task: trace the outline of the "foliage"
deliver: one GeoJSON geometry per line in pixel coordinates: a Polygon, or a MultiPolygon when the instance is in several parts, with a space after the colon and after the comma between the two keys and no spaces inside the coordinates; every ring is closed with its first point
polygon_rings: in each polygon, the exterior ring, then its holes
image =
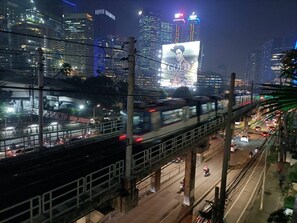
{"type": "Polygon", "coordinates": [[[173,96],[175,98],[191,98],[192,96],[192,95],[188,87],[180,87],[178,88],[174,91],[173,96]]]}
{"type": "Polygon", "coordinates": [[[290,217],[285,214],[285,210],[283,209],[279,209],[276,211],[272,212],[267,220],[267,222],[283,223],[287,223],[290,219],[290,217]]]}
{"type": "Polygon", "coordinates": [[[288,177],[291,182],[297,182],[297,164],[295,164],[291,166],[290,167],[288,171],[288,177]]]}
{"type": "Polygon", "coordinates": [[[286,53],[282,60],[281,74],[280,78],[284,79],[281,84],[262,84],[262,90],[261,94],[270,96],[270,98],[266,100],[261,103],[264,108],[263,110],[268,108],[270,114],[275,114],[278,110],[285,111],[289,111],[296,110],[297,106],[297,50],[291,50],[286,53]]]}
{"type": "Polygon", "coordinates": [[[289,196],[285,198],[284,201],[284,207],[292,209],[294,208],[295,197],[293,196],[289,196]]]}
{"type": "MultiPolygon", "coordinates": [[[[6,91],[1,88],[0,89],[0,117],[4,117],[4,116],[6,112],[6,108],[8,104],[9,101],[11,101],[12,91],[6,91]]],[[[0,88],[2,84],[3,85],[5,84],[1,83],[0,83],[0,88]]]]}
{"type": "Polygon", "coordinates": [[[272,153],[268,156],[267,157],[267,161],[270,163],[276,163],[278,160],[278,154],[276,153],[272,153]]]}
{"type": "Polygon", "coordinates": [[[288,51],[285,55],[282,60],[282,72],[281,77],[293,79],[291,80],[297,80],[297,51],[296,49],[294,50],[288,51]]]}
{"type": "Polygon", "coordinates": [[[70,75],[72,71],[72,66],[68,63],[63,63],[61,68],[59,72],[54,76],[56,76],[60,74],[61,74],[67,77],[70,76],[70,75]]]}
{"type": "Polygon", "coordinates": [[[83,82],[83,84],[82,88],[84,92],[89,92],[91,93],[84,95],[95,104],[100,104],[104,106],[102,107],[109,107],[116,103],[116,97],[118,94],[114,85],[114,83],[110,78],[103,76],[100,76],[96,77],[91,77],[87,79],[83,82]]]}

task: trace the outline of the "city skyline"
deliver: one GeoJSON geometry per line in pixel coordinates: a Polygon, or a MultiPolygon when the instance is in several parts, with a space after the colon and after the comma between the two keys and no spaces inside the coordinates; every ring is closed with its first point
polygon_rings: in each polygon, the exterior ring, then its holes
{"type": "Polygon", "coordinates": [[[251,51],[256,50],[265,42],[277,37],[288,36],[294,36],[297,32],[297,1],[293,0],[280,1],[276,0],[271,1],[267,0],[238,1],[234,0],[220,1],[213,0],[207,1],[171,1],[165,0],[161,3],[155,0],[150,1],[144,0],[137,1],[129,0],[122,2],[118,2],[114,0],[100,3],[88,0],[84,1],[76,0],[78,9],[92,12],[101,7],[109,10],[116,16],[118,32],[121,35],[126,37],[133,36],[138,37],[138,11],[147,8],[160,11],[165,19],[173,19],[176,12],[182,12],[189,14],[195,11],[198,15],[201,21],[201,40],[203,47],[204,54],[203,63],[203,69],[221,73],[229,74],[234,72],[240,75],[245,73],[248,55],[251,51]]]}

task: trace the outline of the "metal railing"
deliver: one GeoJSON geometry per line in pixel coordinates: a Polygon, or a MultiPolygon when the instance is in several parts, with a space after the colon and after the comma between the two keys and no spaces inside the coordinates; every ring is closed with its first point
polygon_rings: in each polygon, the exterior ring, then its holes
{"type": "MultiPolygon", "coordinates": [[[[104,122],[99,124],[93,125],[87,125],[83,128],[63,129],[48,132],[44,131],[44,137],[45,141],[44,146],[47,147],[52,147],[57,145],[56,143],[58,138],[64,139],[67,143],[67,140],[76,137],[91,135],[95,137],[104,139],[115,135],[123,132],[123,121],[111,121],[109,122],[104,122]]],[[[34,134],[30,134],[24,135],[17,137],[13,137],[2,139],[0,141],[0,155],[0,159],[5,158],[6,150],[14,144],[19,146],[23,148],[37,148],[39,145],[39,137],[38,132],[34,134]]]]}

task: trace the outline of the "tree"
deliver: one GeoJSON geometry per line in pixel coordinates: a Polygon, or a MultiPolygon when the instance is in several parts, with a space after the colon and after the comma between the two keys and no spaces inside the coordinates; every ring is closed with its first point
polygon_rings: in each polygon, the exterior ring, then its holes
{"type": "Polygon", "coordinates": [[[283,209],[279,209],[276,211],[272,212],[267,220],[267,222],[282,223],[286,223],[290,220],[289,215],[288,217],[285,213],[285,210],[283,209]]]}
{"type": "MultiPolygon", "coordinates": [[[[271,116],[275,116],[277,114],[281,114],[279,117],[279,136],[281,140],[292,139],[296,137],[290,137],[291,134],[294,133],[292,124],[294,124],[292,120],[296,117],[297,105],[297,50],[293,50],[286,52],[282,60],[281,73],[280,77],[281,79],[281,83],[277,85],[275,84],[262,84],[262,95],[270,97],[261,103],[263,107],[262,111],[267,110],[263,115],[267,114],[271,116]]],[[[280,146],[281,152],[280,161],[283,161],[285,157],[285,152],[281,142],[280,146]]],[[[289,145],[291,144],[288,140],[287,143],[289,145]]]]}
{"type": "Polygon", "coordinates": [[[68,63],[63,63],[61,68],[59,72],[54,76],[54,78],[58,76],[60,74],[61,74],[66,77],[70,76],[70,75],[72,71],[72,66],[68,63]]]}
{"type": "Polygon", "coordinates": [[[6,91],[1,88],[1,84],[3,87],[5,84],[1,82],[0,83],[0,117],[4,117],[4,116],[6,112],[6,108],[9,102],[11,101],[12,91],[6,91]]]}
{"type": "Polygon", "coordinates": [[[175,98],[191,98],[192,96],[192,95],[188,87],[180,87],[178,88],[174,91],[173,96],[175,98]]]}
{"type": "MultiPolygon", "coordinates": [[[[294,131],[291,119],[296,118],[297,104],[297,50],[296,49],[287,51],[282,59],[281,73],[280,77],[281,79],[280,84],[276,85],[268,84],[262,84],[262,95],[266,95],[269,96],[269,99],[263,101],[261,104],[264,110],[268,109],[268,111],[262,115],[268,114],[272,116],[277,115],[275,114],[280,113],[279,120],[280,153],[280,161],[282,162],[285,157],[285,153],[282,141],[284,137],[287,139],[292,138],[296,140],[296,134],[294,131]]],[[[282,209],[280,209],[269,216],[268,222],[287,222],[282,209]]],[[[297,215],[297,210],[294,209],[294,215],[297,215]]]]}

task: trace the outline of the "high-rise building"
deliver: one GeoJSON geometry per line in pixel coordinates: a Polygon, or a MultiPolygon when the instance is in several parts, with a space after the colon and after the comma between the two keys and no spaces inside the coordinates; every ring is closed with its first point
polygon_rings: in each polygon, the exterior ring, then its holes
{"type": "Polygon", "coordinates": [[[92,16],[86,13],[70,13],[64,15],[65,31],[65,63],[69,63],[73,69],[72,75],[77,75],[85,77],[89,77],[93,75],[94,57],[94,41],[93,20],[92,16]]]}
{"type": "Polygon", "coordinates": [[[199,72],[198,76],[197,87],[197,94],[200,95],[213,95],[218,96],[222,94],[224,89],[223,88],[223,82],[222,75],[212,72],[199,72]]]}
{"type": "Polygon", "coordinates": [[[286,51],[293,49],[295,45],[296,37],[279,37],[281,38],[276,38],[266,42],[262,45],[261,51],[260,72],[260,83],[273,82],[279,78],[281,70],[281,60],[286,51]]]}
{"type": "Polygon", "coordinates": [[[115,35],[116,33],[116,17],[112,13],[105,9],[101,9],[103,8],[99,9],[96,9],[94,13],[94,32],[95,38],[105,38],[109,35],[115,35]]]}
{"type": "MultiPolygon", "coordinates": [[[[137,41],[137,52],[140,56],[137,57],[136,76],[136,83],[143,85],[140,87],[149,88],[154,88],[158,87],[157,80],[157,74],[160,67],[160,60],[161,62],[160,54],[162,42],[161,41],[162,20],[160,14],[156,12],[150,11],[144,11],[140,14],[139,25],[139,37],[137,41]]],[[[168,30],[165,25],[163,22],[164,28],[163,26],[164,30],[168,30]]],[[[166,39],[165,35],[162,36],[166,39]]]]}
{"type": "Polygon", "coordinates": [[[161,43],[164,44],[168,44],[172,43],[173,24],[169,22],[165,21],[161,21],[161,28],[160,33],[161,43]]]}
{"type": "Polygon", "coordinates": [[[1,67],[4,69],[9,69],[22,72],[22,74],[32,74],[36,67],[36,49],[40,46],[44,51],[44,75],[49,76],[53,75],[53,71],[59,63],[59,56],[63,50],[61,38],[63,37],[62,14],[60,9],[59,11],[61,0],[55,0],[53,1],[47,0],[35,2],[31,0],[4,0],[0,2],[1,7],[1,29],[10,32],[8,33],[3,33],[0,43],[7,51],[4,56],[0,58],[1,67]],[[47,5],[53,5],[46,10],[47,5]],[[57,41],[52,38],[58,39],[57,41]]]}
{"type": "Polygon", "coordinates": [[[122,59],[127,57],[127,53],[122,48],[124,41],[118,36],[113,35],[109,35],[104,38],[98,38],[95,40],[94,57],[94,66],[95,64],[94,76],[103,75],[111,78],[117,81],[121,80],[122,81],[127,81],[127,71],[124,69],[128,67],[128,62],[122,59]]]}
{"type": "Polygon", "coordinates": [[[183,13],[176,13],[173,22],[173,42],[175,43],[186,42],[186,21],[183,13]]]}
{"type": "Polygon", "coordinates": [[[200,19],[196,13],[194,12],[186,18],[186,14],[180,12],[175,14],[175,18],[173,20],[173,42],[175,43],[186,42],[199,41],[200,39],[200,19]]]}
{"type": "Polygon", "coordinates": [[[261,55],[259,50],[255,51],[254,51],[250,53],[249,53],[247,61],[246,72],[245,76],[243,79],[247,81],[256,81],[258,78],[260,73],[259,68],[260,70],[260,55],[261,55]]]}
{"type": "Polygon", "coordinates": [[[200,40],[200,19],[194,11],[188,18],[186,28],[187,32],[186,33],[186,41],[191,41],[189,42],[196,41],[200,40]]]}

